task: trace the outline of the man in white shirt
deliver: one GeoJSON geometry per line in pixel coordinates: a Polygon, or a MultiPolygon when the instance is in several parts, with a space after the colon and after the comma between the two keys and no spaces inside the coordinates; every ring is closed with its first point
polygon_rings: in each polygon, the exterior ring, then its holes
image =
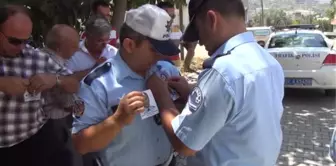
{"type": "Polygon", "coordinates": [[[106,60],[114,56],[117,52],[116,48],[108,44],[110,40],[109,36],[111,30],[111,26],[106,19],[102,17],[97,16],[95,17],[91,17],[88,21],[86,25],[85,32],[87,35],[85,40],[81,41],[79,45],[79,49],[71,58],[67,63],[67,67],[74,72],[87,70],[90,69],[90,70],[98,64],[102,63],[106,60]]]}
{"type": "MultiPolygon", "coordinates": [[[[82,78],[90,72],[94,68],[98,65],[104,62],[108,59],[112,57],[117,53],[117,49],[109,44],[110,40],[110,36],[111,26],[109,22],[103,17],[98,16],[91,16],[86,24],[85,31],[86,36],[84,40],[80,41],[79,45],[79,49],[70,59],[67,63],[67,68],[74,72],[79,72],[78,77],[82,78]]],[[[95,156],[94,154],[88,154],[83,156],[83,162],[84,166],[91,166],[96,165],[95,156]]],[[[72,117],[69,117],[68,122],[72,124],[72,117]]]]}

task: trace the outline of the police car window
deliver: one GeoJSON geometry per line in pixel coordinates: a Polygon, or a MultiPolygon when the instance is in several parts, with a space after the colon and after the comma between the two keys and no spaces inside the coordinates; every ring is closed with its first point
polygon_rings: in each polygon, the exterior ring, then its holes
{"type": "Polygon", "coordinates": [[[268,48],[272,48],[295,47],[328,47],[327,44],[322,36],[323,35],[318,34],[306,33],[298,33],[296,34],[283,34],[274,36],[270,41],[268,48]]]}
{"type": "Polygon", "coordinates": [[[248,30],[253,33],[254,36],[266,36],[270,35],[271,31],[267,29],[262,29],[258,30],[248,30]]]}

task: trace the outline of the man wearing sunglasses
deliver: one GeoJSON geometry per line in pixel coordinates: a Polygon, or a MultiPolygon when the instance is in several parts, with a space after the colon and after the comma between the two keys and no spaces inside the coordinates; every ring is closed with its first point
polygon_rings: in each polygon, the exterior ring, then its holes
{"type": "Polygon", "coordinates": [[[5,166],[14,165],[39,166],[57,166],[61,165],[68,166],[73,166],[71,154],[64,140],[68,138],[64,132],[64,130],[50,120],[44,109],[45,103],[45,94],[54,88],[58,88],[64,91],[64,93],[73,93],[77,91],[78,87],[78,80],[71,76],[63,76],[71,74],[71,72],[51,59],[47,54],[36,49],[30,47],[25,43],[32,33],[32,22],[26,8],[19,6],[10,5],[0,8],[0,118],[0,164],[5,166]]]}
{"type": "Polygon", "coordinates": [[[199,76],[196,87],[191,90],[186,80],[182,77],[172,79],[168,84],[156,76],[152,76],[148,79],[147,86],[152,90],[159,107],[162,124],[174,148],[179,153],[186,156],[195,156],[188,159],[188,165],[193,166],[269,166],[275,165],[280,151],[282,141],[281,120],[283,109],[282,101],[284,96],[284,74],[281,66],[276,59],[272,56],[255,41],[252,33],[246,31],[245,18],[245,10],[241,0],[190,0],[188,7],[189,11],[190,22],[183,36],[183,40],[190,42],[198,41],[203,44],[211,57],[203,63],[204,70],[199,76]],[[180,115],[171,99],[167,97],[169,93],[167,89],[168,85],[176,90],[187,103],[180,115]]]}

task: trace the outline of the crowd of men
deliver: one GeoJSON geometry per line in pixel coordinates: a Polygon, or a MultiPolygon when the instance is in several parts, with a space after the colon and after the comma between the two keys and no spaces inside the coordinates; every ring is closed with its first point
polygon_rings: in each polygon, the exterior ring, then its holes
{"type": "Polygon", "coordinates": [[[86,23],[85,30],[81,35],[71,26],[60,24],[54,25],[45,37],[45,48],[34,48],[26,44],[33,27],[28,9],[22,6],[8,5],[0,8],[0,165],[5,166],[97,166],[176,166],[175,153],[187,157],[187,164],[191,166],[270,166],[275,164],[280,151],[282,136],[280,121],[283,109],[282,101],[284,94],[284,77],[282,69],[278,62],[256,43],[251,32],[246,32],[244,7],[241,0],[190,0],[188,5],[190,22],[181,40],[188,51],[185,67],[188,68],[197,43],[204,45],[210,56],[203,64],[204,70],[200,75],[196,85],[191,87],[172,62],[172,58],[180,53],[177,45],[171,41],[169,28],[175,16],[173,5],[163,1],[157,5],[146,4],[126,12],[125,20],[118,34],[110,25],[110,9],[108,3],[97,0],[92,6],[92,15],[86,23]],[[141,117],[148,106],[148,95],[143,95],[146,89],[151,91],[158,107],[159,113],[146,118],[141,117]]]}

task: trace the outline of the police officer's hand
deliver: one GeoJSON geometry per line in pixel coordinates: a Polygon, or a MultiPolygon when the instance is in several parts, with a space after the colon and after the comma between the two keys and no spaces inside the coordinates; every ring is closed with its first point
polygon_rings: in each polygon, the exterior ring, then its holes
{"type": "Polygon", "coordinates": [[[166,82],[160,78],[155,74],[153,74],[147,81],[147,88],[149,88],[152,92],[156,100],[158,100],[162,97],[169,97],[170,95],[168,88],[168,86],[167,82],[166,82]]]}
{"type": "Polygon", "coordinates": [[[27,89],[27,88],[29,84],[29,81],[30,80],[19,77],[13,77],[10,76],[6,77],[1,77],[0,80],[0,91],[4,92],[7,95],[15,96],[19,95],[23,95],[27,89]]]}
{"type": "Polygon", "coordinates": [[[133,91],[124,96],[119,103],[117,110],[113,116],[115,116],[118,121],[124,125],[127,125],[131,123],[136,115],[136,114],[140,113],[144,111],[144,107],[145,97],[142,92],[134,91],[133,91]]]}
{"type": "Polygon", "coordinates": [[[168,80],[168,83],[169,87],[170,87],[176,90],[179,94],[181,98],[186,100],[186,98],[187,100],[191,90],[189,84],[186,79],[182,76],[178,76],[174,77],[170,77],[168,80]]]}

